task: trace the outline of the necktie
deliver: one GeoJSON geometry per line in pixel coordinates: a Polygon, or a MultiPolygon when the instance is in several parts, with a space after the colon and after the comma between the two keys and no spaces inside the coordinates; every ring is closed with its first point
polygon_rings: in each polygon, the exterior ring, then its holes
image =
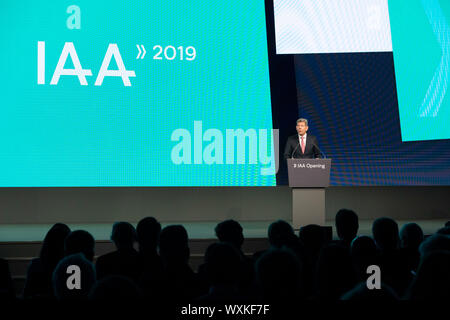
{"type": "Polygon", "coordinates": [[[301,136],[301,145],[302,153],[306,152],[305,151],[305,147],[304,138],[305,137],[301,136]]]}

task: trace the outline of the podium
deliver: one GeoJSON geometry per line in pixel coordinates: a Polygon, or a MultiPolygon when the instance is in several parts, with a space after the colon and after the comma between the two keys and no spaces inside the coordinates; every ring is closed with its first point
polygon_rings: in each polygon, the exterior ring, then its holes
{"type": "Polygon", "coordinates": [[[294,229],[298,229],[303,226],[310,224],[316,224],[322,226],[325,224],[325,188],[329,186],[331,163],[331,159],[287,159],[289,185],[292,189],[292,217],[294,229]]]}

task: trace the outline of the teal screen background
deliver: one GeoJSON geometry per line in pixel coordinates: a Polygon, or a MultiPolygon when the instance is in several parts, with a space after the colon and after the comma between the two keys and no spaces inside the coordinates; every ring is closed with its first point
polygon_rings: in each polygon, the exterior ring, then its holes
{"type": "MultiPolygon", "coordinates": [[[[199,0],[181,1],[154,0],[150,1],[33,1],[2,0],[0,4],[0,71],[1,104],[0,109],[0,186],[238,186],[271,186],[276,184],[275,175],[261,175],[261,169],[269,166],[261,164],[174,164],[171,159],[172,150],[178,142],[170,141],[173,131],[180,128],[189,130],[193,139],[194,121],[202,121],[203,132],[211,128],[218,129],[225,135],[225,129],[258,129],[272,130],[272,119],[264,1],[245,1],[237,0],[208,2],[199,0]],[[49,85],[65,42],[73,42],[83,69],[91,69],[94,75],[86,77],[88,85],[82,87],[77,76],[61,76],[57,85],[49,85]],[[132,87],[124,87],[121,77],[105,77],[102,86],[93,86],[109,44],[117,44],[126,69],[135,71],[136,77],[130,77],[132,87]],[[195,46],[197,54],[195,60],[153,60],[155,45],[180,47],[195,46]],[[37,41],[45,41],[45,85],[37,85],[37,41]],[[65,11],[73,3],[81,8],[81,29],[69,30],[65,24],[70,14],[65,11]],[[144,45],[147,53],[144,59],[136,59],[139,45],[144,45]]],[[[69,56],[64,68],[74,68],[69,56]]],[[[118,68],[112,58],[109,70],[118,68]]],[[[192,142],[191,147],[193,160],[194,147],[192,142]]]]}
{"type": "Polygon", "coordinates": [[[450,139],[450,98],[448,86],[450,65],[450,0],[411,0],[409,1],[389,1],[389,9],[398,100],[402,140],[407,141],[450,139]]]}

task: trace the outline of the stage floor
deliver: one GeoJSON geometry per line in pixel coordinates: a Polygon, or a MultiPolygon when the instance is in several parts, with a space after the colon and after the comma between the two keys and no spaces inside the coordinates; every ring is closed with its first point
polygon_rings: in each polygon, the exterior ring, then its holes
{"type": "MultiPolygon", "coordinates": [[[[4,224],[0,226],[0,242],[42,241],[51,226],[50,224],[4,224]]],[[[219,221],[199,222],[191,222],[178,222],[162,223],[162,226],[177,224],[182,224],[187,230],[190,239],[212,239],[216,238],[214,231],[215,227],[219,221]]],[[[89,224],[68,224],[71,230],[83,229],[91,233],[96,240],[109,240],[111,232],[112,223],[101,223],[95,224],[91,223],[89,224]]],[[[241,224],[244,230],[244,236],[247,238],[266,238],[268,226],[274,221],[242,221],[241,224]]],[[[400,229],[405,223],[414,222],[420,225],[425,234],[432,234],[444,226],[448,219],[435,219],[431,220],[397,220],[400,229]]],[[[371,235],[371,227],[374,220],[360,220],[359,235],[371,235]]],[[[334,220],[326,221],[325,225],[333,227],[333,239],[336,235],[334,225],[334,220]]]]}

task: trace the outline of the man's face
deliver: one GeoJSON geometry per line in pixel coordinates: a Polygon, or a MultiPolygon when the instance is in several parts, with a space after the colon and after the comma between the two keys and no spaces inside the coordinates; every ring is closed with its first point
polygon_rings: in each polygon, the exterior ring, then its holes
{"type": "Polygon", "coordinates": [[[300,122],[298,123],[297,124],[296,129],[299,135],[303,135],[307,132],[308,128],[308,127],[305,122],[300,122]]]}

